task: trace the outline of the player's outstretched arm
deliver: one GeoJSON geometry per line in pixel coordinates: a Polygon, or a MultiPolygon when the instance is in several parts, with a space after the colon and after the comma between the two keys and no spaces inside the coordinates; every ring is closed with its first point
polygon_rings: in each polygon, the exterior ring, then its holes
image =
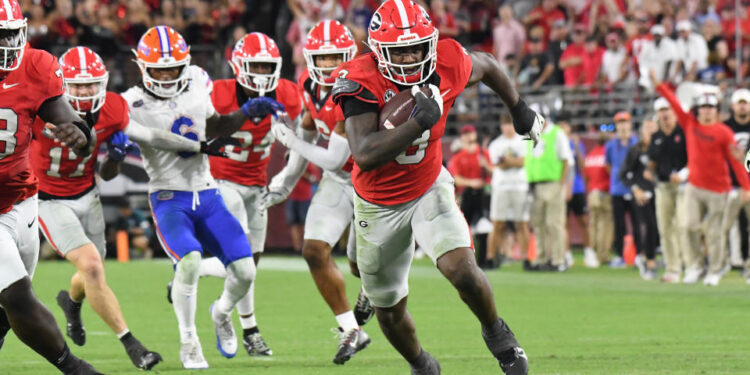
{"type": "Polygon", "coordinates": [[[40,118],[46,122],[55,125],[50,129],[55,137],[60,140],[63,144],[71,148],[78,156],[87,156],[91,154],[96,144],[96,134],[93,129],[93,123],[91,127],[75,112],[68,101],[63,98],[63,96],[58,96],[47,100],[41,105],[37,113],[40,118]]]}
{"type": "Polygon", "coordinates": [[[140,144],[163,150],[176,152],[181,151],[200,152],[200,143],[174,133],[147,127],[135,121],[131,118],[129,123],[123,132],[131,139],[140,144]]]}
{"type": "Polygon", "coordinates": [[[272,130],[277,141],[278,141],[288,148],[296,152],[309,161],[326,170],[333,171],[337,171],[343,167],[351,154],[345,137],[344,128],[345,126],[343,122],[339,122],[331,133],[329,142],[327,147],[322,147],[313,143],[317,132],[312,118],[308,111],[303,118],[300,128],[300,135],[296,134],[293,130],[282,122],[272,121],[272,130]]]}
{"type": "Polygon", "coordinates": [[[240,129],[248,117],[246,117],[242,110],[238,110],[225,116],[217,113],[210,117],[206,121],[206,137],[210,139],[218,137],[228,136],[234,133],[240,129]]]}
{"type": "Polygon", "coordinates": [[[481,82],[489,87],[500,96],[501,99],[510,110],[515,130],[519,134],[527,136],[537,144],[541,131],[544,125],[544,120],[536,112],[529,108],[526,102],[520,97],[511,80],[505,73],[499,63],[492,55],[482,52],[472,52],[470,55],[472,62],[472,72],[467,85],[468,86],[481,82]]]}

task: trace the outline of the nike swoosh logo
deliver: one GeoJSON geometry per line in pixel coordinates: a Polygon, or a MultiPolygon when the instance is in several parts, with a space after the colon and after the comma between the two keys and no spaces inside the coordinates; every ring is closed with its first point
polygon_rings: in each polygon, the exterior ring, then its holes
{"type": "Polygon", "coordinates": [[[11,84],[3,83],[3,89],[8,89],[16,86],[20,83],[11,84]]]}
{"type": "Polygon", "coordinates": [[[334,108],[332,107],[330,107],[326,106],[327,107],[324,107],[326,111],[330,111],[334,108]]]}
{"type": "Polygon", "coordinates": [[[28,228],[31,228],[35,221],[35,219],[33,219],[32,222],[31,221],[28,225],[28,228]]]}
{"type": "Polygon", "coordinates": [[[102,133],[107,129],[100,129],[95,131],[97,132],[96,133],[98,134],[102,133]]]}

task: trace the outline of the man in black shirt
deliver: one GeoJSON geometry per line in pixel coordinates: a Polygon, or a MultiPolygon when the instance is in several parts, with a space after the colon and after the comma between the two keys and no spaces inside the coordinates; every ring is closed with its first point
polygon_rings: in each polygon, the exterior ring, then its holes
{"type": "MultiPolygon", "coordinates": [[[[733,189],[729,196],[723,224],[723,228],[728,236],[731,228],[738,219],[739,221],[740,245],[742,256],[745,259],[743,272],[743,276],[750,285],[750,258],[748,254],[748,218],[750,218],[750,204],[743,204],[738,193],[740,186],[736,176],[730,169],[732,179],[733,189]]],[[[731,97],[732,115],[725,123],[732,129],[735,134],[735,139],[743,157],[750,147],[750,90],[742,88],[735,91],[731,97]]]]}
{"type": "Polygon", "coordinates": [[[565,20],[560,19],[554,22],[553,27],[549,35],[550,39],[547,47],[547,51],[555,65],[555,69],[547,83],[553,85],[562,85],[564,81],[564,77],[562,69],[559,68],[559,62],[563,52],[569,43],[568,40],[568,26],[565,20]]]}
{"type": "Polygon", "coordinates": [[[520,70],[516,78],[519,84],[526,86],[530,85],[535,90],[539,89],[542,85],[546,84],[548,80],[554,72],[555,68],[555,62],[552,58],[549,53],[544,50],[543,40],[539,37],[531,37],[529,40],[529,53],[521,60],[520,70]]]}
{"type": "MultiPolygon", "coordinates": [[[[657,120],[660,130],[654,134],[648,151],[649,161],[648,169],[644,173],[644,177],[655,182],[656,208],[657,224],[659,231],[666,269],[661,281],[671,283],[679,282],[682,271],[683,259],[686,267],[694,265],[699,256],[691,252],[685,227],[683,210],[684,184],[687,178],[687,154],[684,134],[682,128],[677,126],[676,117],[668,102],[663,98],[658,98],[654,103],[654,109],[657,114],[657,120]]],[[[686,282],[696,282],[699,275],[693,275],[686,272],[686,282]]]]}

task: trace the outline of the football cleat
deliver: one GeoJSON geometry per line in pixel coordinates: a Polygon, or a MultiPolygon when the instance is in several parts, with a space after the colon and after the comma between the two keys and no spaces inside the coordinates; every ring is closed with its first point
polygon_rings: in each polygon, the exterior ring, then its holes
{"type": "Polygon", "coordinates": [[[528,366],[528,359],[524,351],[521,347],[514,347],[500,354],[499,364],[505,375],[524,375],[528,374],[529,367],[528,366]]]}
{"type": "Polygon", "coordinates": [[[584,250],[584,266],[588,268],[596,268],[600,267],[600,263],[596,254],[594,250],[589,248],[588,248],[584,250]]]}
{"type": "Polygon", "coordinates": [[[63,311],[66,318],[67,324],[66,332],[68,337],[78,346],[83,346],[86,341],[85,327],[84,329],[81,319],[81,303],[74,303],[70,298],[68,291],[62,290],[57,294],[57,303],[63,311]]]}
{"type": "Polygon", "coordinates": [[[334,358],[333,362],[340,365],[343,364],[354,356],[358,352],[367,347],[371,341],[368,335],[362,330],[358,328],[349,330],[343,333],[339,327],[339,332],[336,333],[339,338],[339,342],[338,349],[334,358]]]}
{"type": "Polygon", "coordinates": [[[361,288],[355,304],[354,310],[353,312],[358,325],[363,326],[371,320],[375,313],[374,309],[370,302],[369,298],[367,297],[363,288],[361,288]]]}
{"type": "Polygon", "coordinates": [[[249,356],[271,356],[273,353],[261,336],[258,332],[243,336],[243,344],[249,356]]]}
{"type": "Polygon", "coordinates": [[[685,270],[685,274],[682,282],[685,284],[693,284],[697,283],[704,273],[704,269],[699,267],[690,267],[685,270]]]}
{"type": "Polygon", "coordinates": [[[144,370],[150,370],[160,362],[163,360],[160,353],[152,352],[145,348],[138,340],[131,336],[127,341],[126,345],[126,351],[133,364],[138,368],[144,370]]]}
{"type": "Polygon", "coordinates": [[[216,302],[211,305],[209,312],[214,323],[217,343],[217,348],[222,355],[227,358],[232,358],[236,355],[238,346],[237,340],[231,318],[231,316],[224,320],[219,321],[215,318],[213,313],[216,302]]]}
{"type": "Polygon", "coordinates": [[[184,368],[187,369],[205,369],[210,368],[203,355],[201,345],[197,338],[188,342],[184,342],[181,344],[180,355],[180,359],[184,368]]]}

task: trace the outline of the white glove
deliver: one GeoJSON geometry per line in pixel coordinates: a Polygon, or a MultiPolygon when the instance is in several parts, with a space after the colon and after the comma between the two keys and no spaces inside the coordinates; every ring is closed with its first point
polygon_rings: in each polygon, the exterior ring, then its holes
{"type": "Polygon", "coordinates": [[[532,127],[528,133],[524,137],[524,139],[531,140],[534,148],[538,144],[543,130],[546,122],[544,118],[541,114],[537,113],[533,123],[532,127]]]}
{"type": "Polygon", "coordinates": [[[291,191],[291,189],[283,185],[286,177],[286,169],[282,169],[282,171],[272,178],[267,190],[258,202],[258,209],[265,210],[286,200],[291,191]]]}
{"type": "Polygon", "coordinates": [[[288,127],[284,122],[280,121],[271,121],[271,131],[276,140],[280,143],[286,147],[288,147],[292,139],[296,137],[295,131],[288,127]]]}

